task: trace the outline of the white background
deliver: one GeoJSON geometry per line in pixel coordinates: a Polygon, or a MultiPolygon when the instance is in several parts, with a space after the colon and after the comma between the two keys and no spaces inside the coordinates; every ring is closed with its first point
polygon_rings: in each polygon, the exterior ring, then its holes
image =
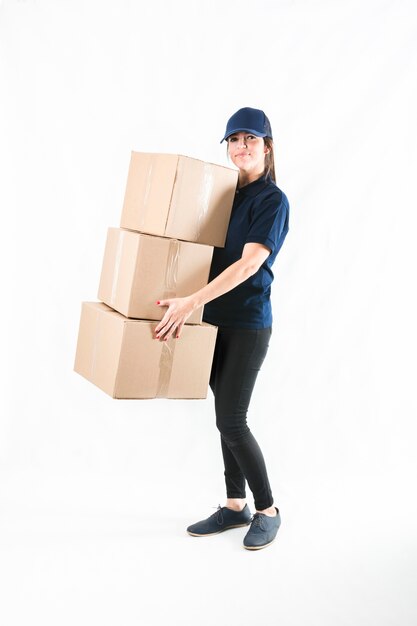
{"type": "Polygon", "coordinates": [[[2,625],[158,625],[166,623],[193,626],[253,621],[288,626],[410,626],[416,623],[416,350],[416,110],[417,10],[414,0],[328,0],[92,1],[4,0],[0,2],[1,118],[0,122],[2,318],[0,484],[0,608],[2,625]],[[273,342],[255,391],[248,421],[266,456],[274,497],[284,519],[275,544],[255,554],[242,549],[243,528],[206,539],[189,538],[185,526],[212,513],[224,499],[221,453],[211,401],[114,401],[72,371],[82,300],[96,300],[107,227],[118,226],[131,150],[180,153],[227,165],[224,144],[219,144],[228,117],[242,105],[263,108],[270,117],[276,144],[278,181],[291,203],[290,232],[275,264],[273,342]]]}

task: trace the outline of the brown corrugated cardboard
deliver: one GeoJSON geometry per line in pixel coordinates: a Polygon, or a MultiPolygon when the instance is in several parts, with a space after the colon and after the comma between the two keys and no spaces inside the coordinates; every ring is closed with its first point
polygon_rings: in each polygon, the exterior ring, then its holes
{"type": "MultiPolygon", "coordinates": [[[[189,295],[206,285],[208,280],[213,248],[210,246],[153,236],[118,228],[109,228],[105,250],[98,294],[98,298],[127,317],[154,320],[161,320],[166,310],[156,305],[156,300],[189,295]]],[[[202,306],[188,318],[187,323],[198,324],[202,319],[202,306]]]]}
{"type": "Polygon", "coordinates": [[[230,168],[204,162],[200,160],[180,155],[132,152],[120,226],[145,233],[220,247],[224,246],[227,229],[237,183],[238,172],[230,168]]]}
{"type": "Polygon", "coordinates": [[[128,319],[103,303],[93,302],[84,302],[82,308],[74,370],[114,398],[138,399],[151,398],[169,398],[198,399],[206,397],[214,350],[217,328],[208,324],[184,326],[180,339],[170,339],[165,342],[152,338],[156,322],[128,319]]]}

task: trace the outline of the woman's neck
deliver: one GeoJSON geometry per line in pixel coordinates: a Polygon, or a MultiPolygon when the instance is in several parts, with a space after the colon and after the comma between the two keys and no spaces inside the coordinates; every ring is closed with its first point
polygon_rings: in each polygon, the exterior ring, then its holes
{"type": "Polygon", "coordinates": [[[238,186],[239,188],[247,185],[257,180],[263,176],[264,172],[265,171],[259,172],[245,172],[241,170],[239,172],[238,182],[238,186]]]}

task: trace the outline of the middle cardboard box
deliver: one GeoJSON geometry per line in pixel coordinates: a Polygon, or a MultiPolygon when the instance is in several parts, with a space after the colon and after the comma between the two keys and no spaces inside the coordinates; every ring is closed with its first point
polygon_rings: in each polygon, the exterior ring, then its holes
{"type": "MultiPolygon", "coordinates": [[[[208,281],[213,250],[211,246],[144,234],[126,229],[112,227],[108,229],[98,294],[98,299],[128,318],[160,320],[167,309],[158,306],[156,302],[163,299],[186,296],[204,287],[208,281]]],[[[202,320],[203,306],[188,317],[187,324],[200,324],[202,320]]]]}

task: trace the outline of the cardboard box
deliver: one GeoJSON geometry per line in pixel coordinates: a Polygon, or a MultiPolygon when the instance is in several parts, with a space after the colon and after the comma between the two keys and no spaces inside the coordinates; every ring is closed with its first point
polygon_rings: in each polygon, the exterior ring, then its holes
{"type": "Polygon", "coordinates": [[[153,339],[154,322],[129,319],[102,303],[92,302],[84,302],[82,308],[74,370],[114,398],[177,398],[192,399],[206,398],[217,331],[216,327],[206,324],[184,326],[180,339],[170,339],[166,342],[153,339]]]}
{"type": "MultiPolygon", "coordinates": [[[[105,250],[98,294],[98,298],[127,317],[154,320],[161,320],[166,310],[156,305],[157,300],[188,295],[205,286],[208,281],[213,248],[209,246],[147,235],[125,229],[109,228],[105,250]]],[[[187,323],[199,324],[202,320],[203,306],[188,318],[187,323]]]]}
{"type": "Polygon", "coordinates": [[[237,183],[238,171],[230,168],[179,155],[132,152],[120,226],[126,228],[149,234],[220,247],[224,245],[237,183]]]}

